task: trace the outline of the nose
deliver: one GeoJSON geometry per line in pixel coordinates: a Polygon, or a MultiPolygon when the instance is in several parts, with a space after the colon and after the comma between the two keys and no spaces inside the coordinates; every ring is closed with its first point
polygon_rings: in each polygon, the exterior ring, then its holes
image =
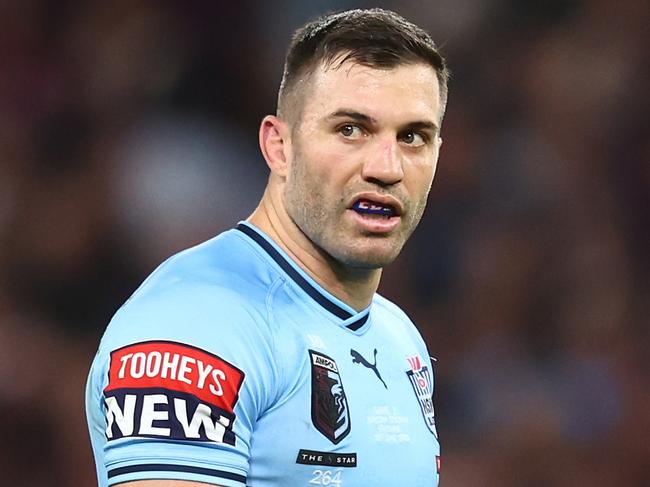
{"type": "Polygon", "coordinates": [[[396,140],[385,140],[377,142],[376,150],[372,152],[364,163],[362,169],[362,176],[364,180],[383,186],[393,185],[401,181],[404,175],[403,168],[403,160],[396,140]]]}

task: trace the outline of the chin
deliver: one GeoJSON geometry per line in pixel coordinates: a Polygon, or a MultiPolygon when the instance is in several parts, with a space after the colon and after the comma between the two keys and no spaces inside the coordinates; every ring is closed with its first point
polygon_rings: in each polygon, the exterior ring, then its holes
{"type": "Polygon", "coordinates": [[[360,260],[352,261],[346,264],[347,267],[356,269],[373,270],[382,269],[391,263],[396,259],[377,259],[371,260],[366,258],[365,260],[360,260]]]}
{"type": "Polygon", "coordinates": [[[371,270],[383,268],[393,262],[399,254],[400,249],[396,249],[392,245],[390,249],[383,245],[368,245],[363,248],[350,249],[346,252],[342,252],[339,257],[335,256],[333,257],[346,267],[371,270]]]}

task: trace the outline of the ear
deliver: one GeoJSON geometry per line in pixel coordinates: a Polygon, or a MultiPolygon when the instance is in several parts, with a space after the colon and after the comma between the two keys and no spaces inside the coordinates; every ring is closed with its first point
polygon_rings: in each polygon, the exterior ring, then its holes
{"type": "Polygon", "coordinates": [[[287,175],[288,163],[290,159],[291,149],[290,131],[288,125],[278,117],[271,115],[267,115],[261,122],[259,133],[259,142],[261,151],[272,173],[283,178],[287,175]]]}

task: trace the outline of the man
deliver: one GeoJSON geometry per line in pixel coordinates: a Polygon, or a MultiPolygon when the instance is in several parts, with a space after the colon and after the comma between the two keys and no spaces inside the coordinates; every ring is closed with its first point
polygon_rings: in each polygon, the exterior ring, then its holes
{"type": "Polygon", "coordinates": [[[142,285],[111,321],[92,367],[87,390],[87,411],[100,486],[128,483],[134,487],[248,486],[257,487],[312,485],[391,486],[437,486],[439,452],[433,406],[433,371],[426,347],[412,323],[398,307],[376,294],[382,267],[394,260],[421,218],[434,175],[440,146],[440,127],[446,100],[447,70],[431,39],[420,29],[391,12],[375,9],[330,15],[306,25],[295,34],[287,57],[276,116],[266,116],[261,123],[259,142],[271,173],[258,209],[244,223],[163,263],[142,285]]]}

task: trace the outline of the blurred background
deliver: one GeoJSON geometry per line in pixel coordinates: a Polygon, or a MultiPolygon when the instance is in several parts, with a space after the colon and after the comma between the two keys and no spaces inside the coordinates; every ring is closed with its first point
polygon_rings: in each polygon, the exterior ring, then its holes
{"type": "Polygon", "coordinates": [[[261,194],[268,171],[257,149],[257,127],[263,115],[274,112],[284,53],[293,29],[326,10],[379,6],[391,8],[426,28],[444,51],[453,73],[439,169],[424,221],[398,261],[385,271],[381,292],[402,305],[419,326],[437,363],[436,413],[443,451],[442,487],[500,486],[650,486],[650,270],[648,254],[650,219],[650,29],[650,6],[646,0],[551,0],[544,2],[505,0],[365,1],[70,1],[0,0],[0,474],[4,485],[35,487],[96,485],[82,401],[85,378],[100,337],[113,312],[159,262],[171,254],[229,228],[250,213],[261,194]]]}

